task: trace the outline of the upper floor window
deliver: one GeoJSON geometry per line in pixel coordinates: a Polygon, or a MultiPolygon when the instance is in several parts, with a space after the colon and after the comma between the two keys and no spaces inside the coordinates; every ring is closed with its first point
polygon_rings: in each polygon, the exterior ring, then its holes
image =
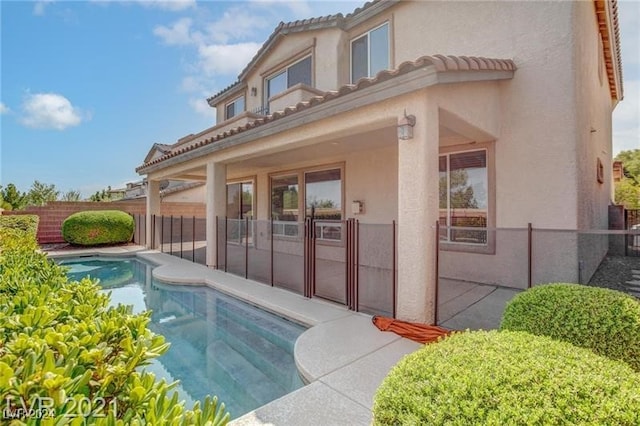
{"type": "Polygon", "coordinates": [[[240,96],[225,106],[225,119],[229,119],[241,113],[245,110],[245,100],[244,96],[240,96]]]}
{"type": "Polygon", "coordinates": [[[266,100],[270,99],[272,96],[276,95],[297,84],[301,83],[312,86],[311,56],[308,56],[303,59],[287,67],[276,74],[268,78],[265,83],[266,89],[266,100]]]}
{"type": "Polygon", "coordinates": [[[381,71],[389,68],[389,25],[386,23],[374,29],[373,29],[351,42],[351,80],[353,84],[362,77],[371,77],[381,71]]]}

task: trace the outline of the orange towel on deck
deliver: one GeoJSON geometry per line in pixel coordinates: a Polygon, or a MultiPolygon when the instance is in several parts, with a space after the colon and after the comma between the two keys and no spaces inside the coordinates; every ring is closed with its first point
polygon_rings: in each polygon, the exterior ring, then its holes
{"type": "Polygon", "coordinates": [[[452,331],[434,325],[430,325],[408,322],[386,317],[375,316],[371,319],[376,327],[382,331],[391,331],[401,336],[420,343],[429,343],[438,340],[438,338],[449,335],[452,331]]]}

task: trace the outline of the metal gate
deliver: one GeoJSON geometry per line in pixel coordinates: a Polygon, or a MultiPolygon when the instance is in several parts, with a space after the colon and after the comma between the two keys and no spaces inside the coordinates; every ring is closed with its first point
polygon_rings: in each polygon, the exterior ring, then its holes
{"type": "Polygon", "coordinates": [[[640,209],[630,210],[625,209],[625,226],[626,230],[631,232],[627,236],[627,243],[625,247],[625,254],[628,256],[640,256],[640,209]]]}
{"type": "Polygon", "coordinates": [[[354,219],[338,221],[322,220],[307,218],[304,225],[304,296],[322,298],[346,305],[353,310],[358,310],[358,222],[354,219]]]}

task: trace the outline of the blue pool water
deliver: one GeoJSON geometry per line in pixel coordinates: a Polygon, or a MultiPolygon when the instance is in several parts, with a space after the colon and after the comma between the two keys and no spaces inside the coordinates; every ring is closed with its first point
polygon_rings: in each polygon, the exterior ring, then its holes
{"type": "Polygon", "coordinates": [[[163,335],[171,345],[170,349],[145,369],[170,382],[178,379],[180,383],[176,389],[188,408],[197,400],[203,401],[206,395],[216,395],[226,406],[232,417],[236,418],[302,386],[293,358],[294,341],[306,328],[207,287],[190,287],[171,285],[152,279],[151,266],[134,259],[108,259],[92,257],[70,259],[59,262],[70,268],[67,275],[73,280],[79,280],[88,275],[99,279],[102,287],[111,293],[111,303],[132,305],[134,314],[151,309],[152,319],[149,328],[155,332],[163,335]]]}

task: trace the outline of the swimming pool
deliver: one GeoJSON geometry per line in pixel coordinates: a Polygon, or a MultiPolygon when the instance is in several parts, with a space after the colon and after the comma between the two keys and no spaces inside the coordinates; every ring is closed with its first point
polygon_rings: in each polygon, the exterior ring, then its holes
{"type": "Polygon", "coordinates": [[[293,357],[294,340],[306,329],[297,324],[207,287],[177,286],[152,279],[152,266],[133,258],[111,259],[96,257],[62,259],[59,263],[69,267],[68,275],[73,281],[88,276],[100,279],[100,285],[111,294],[111,303],[132,305],[134,313],[153,310],[149,329],[164,336],[171,345],[170,349],[145,369],[170,382],[176,380],[181,381],[176,389],[188,408],[197,400],[203,401],[206,395],[217,395],[234,419],[303,386],[298,374],[293,357]]]}

